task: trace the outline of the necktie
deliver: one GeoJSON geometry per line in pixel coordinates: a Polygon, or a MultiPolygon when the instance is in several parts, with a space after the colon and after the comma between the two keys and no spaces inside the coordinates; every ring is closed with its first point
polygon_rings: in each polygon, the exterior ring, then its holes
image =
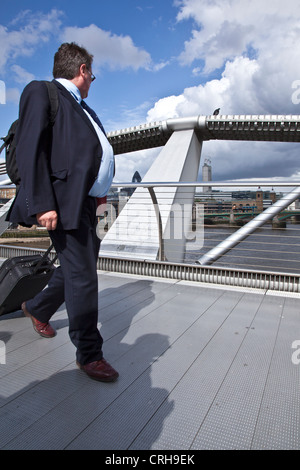
{"type": "Polygon", "coordinates": [[[105,131],[100,120],[94,110],[93,110],[82,100],[80,104],[81,104],[82,108],[86,110],[97,124],[105,135],[106,135],[105,131]]]}

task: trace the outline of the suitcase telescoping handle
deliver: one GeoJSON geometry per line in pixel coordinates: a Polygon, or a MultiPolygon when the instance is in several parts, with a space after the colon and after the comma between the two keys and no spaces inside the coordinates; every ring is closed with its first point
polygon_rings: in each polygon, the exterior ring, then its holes
{"type": "MultiPolygon", "coordinates": [[[[49,248],[47,250],[42,256],[40,260],[37,264],[34,269],[34,273],[38,273],[37,272],[44,261],[46,259],[53,248],[54,247],[52,243],[49,248]]],[[[57,253],[52,261],[51,259],[51,264],[54,264],[56,260],[58,257],[57,253]]]]}

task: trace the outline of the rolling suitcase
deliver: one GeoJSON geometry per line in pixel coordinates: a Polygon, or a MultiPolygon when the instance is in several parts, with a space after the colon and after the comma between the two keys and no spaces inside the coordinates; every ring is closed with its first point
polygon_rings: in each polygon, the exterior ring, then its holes
{"type": "Polygon", "coordinates": [[[0,315],[8,314],[17,310],[21,309],[21,303],[32,298],[44,288],[50,280],[55,268],[54,263],[57,256],[51,261],[48,256],[53,246],[52,244],[47,251],[42,255],[34,255],[13,257],[4,261],[0,269],[0,315]]]}

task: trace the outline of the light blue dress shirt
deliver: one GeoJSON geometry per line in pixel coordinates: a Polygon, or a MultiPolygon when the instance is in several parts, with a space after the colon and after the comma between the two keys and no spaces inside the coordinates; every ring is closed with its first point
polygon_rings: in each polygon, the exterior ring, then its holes
{"type": "MultiPolygon", "coordinates": [[[[90,196],[97,197],[102,197],[106,196],[110,188],[113,179],[114,173],[114,156],[112,147],[109,142],[107,138],[101,129],[88,112],[83,108],[82,108],[89,118],[96,132],[102,147],[102,157],[100,166],[98,174],[96,179],[89,193],[90,196]]],[[[60,78],[56,80],[64,86],[72,95],[76,100],[80,104],[82,100],[79,90],[74,83],[66,79],[60,78]]]]}

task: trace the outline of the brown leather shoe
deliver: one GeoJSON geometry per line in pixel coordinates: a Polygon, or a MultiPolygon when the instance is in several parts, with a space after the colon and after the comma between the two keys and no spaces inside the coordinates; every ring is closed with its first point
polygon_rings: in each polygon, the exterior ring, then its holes
{"type": "Polygon", "coordinates": [[[25,316],[30,318],[32,321],[34,330],[41,336],[47,338],[51,338],[55,336],[56,332],[48,322],[45,323],[41,322],[31,315],[28,311],[26,307],[26,303],[24,301],[21,306],[22,309],[25,316]]]}
{"type": "Polygon", "coordinates": [[[80,363],[76,361],[77,366],[87,374],[87,375],[96,380],[106,382],[111,382],[116,380],[119,376],[118,372],[104,359],[92,362],[85,365],[81,365],[80,363]]]}

